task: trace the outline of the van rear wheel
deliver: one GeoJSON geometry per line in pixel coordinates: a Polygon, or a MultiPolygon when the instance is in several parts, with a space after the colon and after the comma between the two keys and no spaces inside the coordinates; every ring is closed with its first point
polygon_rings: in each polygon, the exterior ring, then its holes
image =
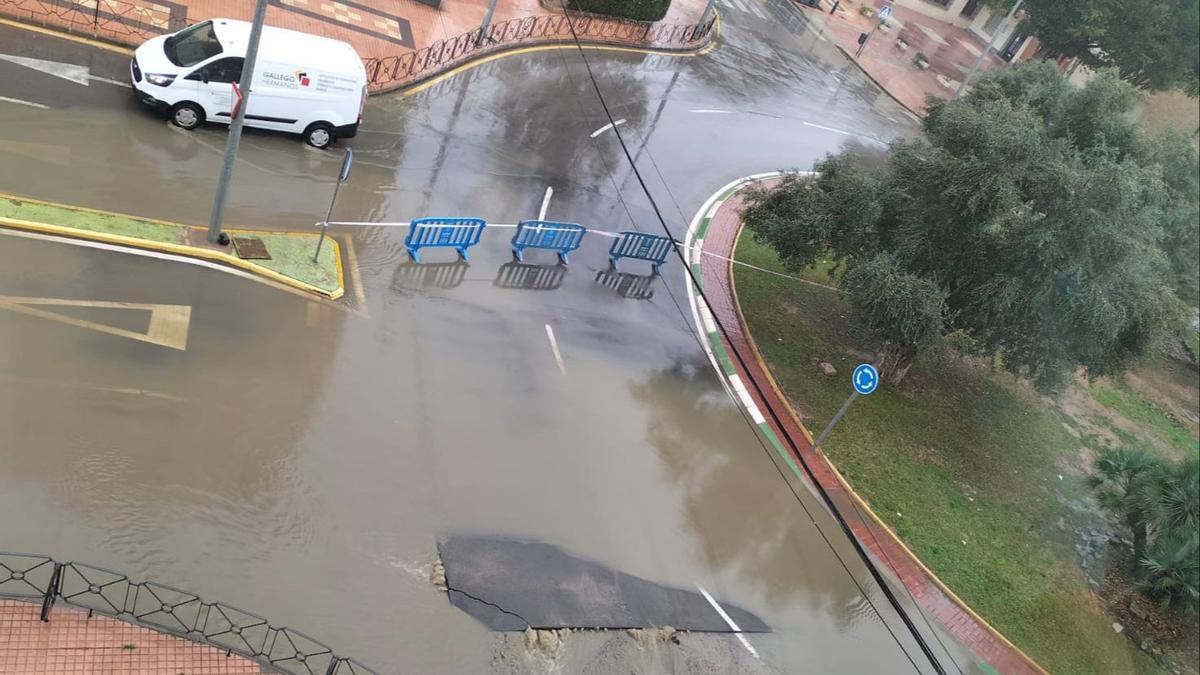
{"type": "Polygon", "coordinates": [[[334,138],[333,130],[332,126],[324,122],[317,122],[310,125],[304,132],[304,141],[313,147],[320,149],[325,149],[333,142],[334,138]]]}
{"type": "Polygon", "coordinates": [[[177,126],[186,130],[193,130],[199,126],[204,122],[205,116],[203,111],[197,104],[185,101],[174,106],[171,111],[171,121],[177,126]]]}

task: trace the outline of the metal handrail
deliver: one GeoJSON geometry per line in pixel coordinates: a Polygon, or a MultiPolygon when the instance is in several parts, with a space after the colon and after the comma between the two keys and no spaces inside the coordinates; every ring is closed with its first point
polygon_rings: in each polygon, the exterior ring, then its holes
{"type": "Polygon", "coordinates": [[[354,659],[337,655],[330,647],[294,629],[273,626],[264,618],[223,602],[207,602],[192,592],[150,581],[135,582],[119,572],[78,562],[58,562],[45,555],[0,552],[0,597],[41,602],[41,621],[49,622],[53,606],[58,602],[88,611],[89,617],[96,613],[218,648],[228,654],[237,654],[280,672],[296,675],[379,675],[354,659]]]}
{"type": "Polygon", "coordinates": [[[562,14],[515,18],[491,24],[486,30],[478,28],[401,55],[364,59],[369,85],[376,89],[393,89],[399,86],[414,84],[435,75],[443,69],[488,52],[501,50],[517,44],[547,44],[571,42],[575,35],[587,42],[673,49],[693,48],[705,42],[714,28],[716,16],[703,23],[683,25],[626,20],[572,12],[570,20],[562,14]]]}

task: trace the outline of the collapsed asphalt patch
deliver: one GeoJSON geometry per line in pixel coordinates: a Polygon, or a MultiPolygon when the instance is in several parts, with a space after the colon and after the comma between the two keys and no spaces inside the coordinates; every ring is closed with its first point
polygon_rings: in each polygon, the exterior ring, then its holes
{"type": "MultiPolygon", "coordinates": [[[[616,629],[672,627],[679,630],[722,633],[734,632],[707,600],[697,592],[660,585],[572,555],[550,544],[468,536],[455,536],[439,541],[440,558],[444,566],[444,581],[451,603],[495,631],[522,631],[527,628],[544,629],[575,628],[616,629]]],[[[754,614],[719,600],[722,608],[743,632],[770,632],[770,628],[754,614]]]]}

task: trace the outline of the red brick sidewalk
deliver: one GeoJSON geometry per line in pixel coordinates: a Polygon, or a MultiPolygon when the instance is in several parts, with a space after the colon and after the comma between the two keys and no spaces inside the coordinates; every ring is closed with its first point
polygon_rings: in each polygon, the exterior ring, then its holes
{"type": "MultiPolygon", "coordinates": [[[[349,42],[364,59],[404,56],[481,27],[489,0],[443,0],[439,9],[414,0],[269,0],[266,24],[321,35],[349,42]]],[[[155,35],[178,30],[193,23],[216,17],[250,20],[255,5],[251,0],[0,0],[0,16],[8,16],[134,46],[155,35]]],[[[539,0],[498,0],[490,25],[497,26],[508,20],[559,15],[561,10],[544,7],[539,0]]],[[[688,25],[698,23],[707,0],[674,0],[665,18],[655,25],[688,25]]],[[[538,36],[528,35],[525,40],[536,41],[538,36]]]]}
{"type": "Polygon", "coordinates": [[[255,675],[265,672],[258,664],[238,656],[227,656],[219,649],[161,633],[103,616],[88,617],[86,613],[68,608],[55,608],[48,623],[39,621],[40,605],[13,600],[0,600],[0,673],[7,675],[107,675],[126,674],[149,675],[255,675]]]}
{"type": "MultiPolygon", "coordinates": [[[[729,332],[728,340],[722,340],[726,350],[740,355],[748,370],[735,358],[732,363],[742,381],[753,381],[765,395],[765,401],[751,386],[750,393],[759,409],[775,411],[782,422],[782,428],[768,415],[768,422],[778,438],[791,440],[846,519],[855,535],[876,559],[890,567],[928,616],[942,624],[949,633],[966,646],[980,659],[1002,673],[1045,673],[1034,662],[1001,637],[946,591],[892,533],[882,526],[846,486],[834,467],[822,453],[813,451],[810,438],[766,371],[744,326],[737,306],[729,264],[714,256],[702,256],[701,273],[703,288],[712,306],[712,313],[729,332]]],[[[730,258],[741,226],[742,197],[735,193],[715,213],[703,238],[703,251],[730,258]]],[[[941,649],[935,644],[931,646],[937,654],[941,649]]]]}
{"type": "MultiPolygon", "coordinates": [[[[826,10],[819,10],[800,4],[822,34],[839,46],[853,60],[882,88],[916,114],[924,114],[926,95],[947,100],[952,96],[968,70],[986,45],[973,33],[900,6],[893,5],[893,13],[886,30],[874,31],[862,55],[856,58],[859,34],[872,32],[878,21],[864,16],[858,10],[864,5],[872,7],[882,3],[872,0],[842,0],[836,15],[831,17],[826,10]],[[927,71],[917,67],[913,61],[918,53],[925,54],[931,67],[927,71]]],[[[1004,66],[1008,64],[993,53],[985,59],[983,69],[1004,66]]],[[[1026,49],[1025,54],[1032,54],[1035,49],[1026,49]]]]}

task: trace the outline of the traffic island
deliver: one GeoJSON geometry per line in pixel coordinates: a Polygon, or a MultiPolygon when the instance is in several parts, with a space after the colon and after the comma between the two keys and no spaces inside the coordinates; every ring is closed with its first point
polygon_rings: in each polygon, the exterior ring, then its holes
{"type": "Polygon", "coordinates": [[[11,195],[0,195],[0,226],[23,230],[90,240],[163,252],[212,261],[243,270],[304,291],[332,299],[340,298],[344,292],[344,279],[339,245],[333,238],[327,238],[315,263],[312,256],[317,247],[318,235],[314,233],[237,229],[223,230],[233,239],[229,247],[207,243],[205,228],[159,220],[60,204],[11,195]]]}

